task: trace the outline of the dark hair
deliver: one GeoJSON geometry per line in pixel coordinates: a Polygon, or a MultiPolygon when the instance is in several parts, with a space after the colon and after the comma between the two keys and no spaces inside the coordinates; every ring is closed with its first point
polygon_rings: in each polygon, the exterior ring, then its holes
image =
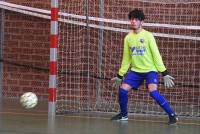
{"type": "Polygon", "coordinates": [[[141,20],[139,21],[143,21],[145,18],[145,16],[142,10],[138,9],[133,9],[135,10],[130,11],[128,15],[129,20],[134,19],[135,18],[141,20]]]}

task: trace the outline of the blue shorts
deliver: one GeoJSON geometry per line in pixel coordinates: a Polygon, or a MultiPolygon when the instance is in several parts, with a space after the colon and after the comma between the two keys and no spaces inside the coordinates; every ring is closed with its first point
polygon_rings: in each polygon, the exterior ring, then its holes
{"type": "Polygon", "coordinates": [[[143,83],[145,79],[146,82],[146,87],[149,84],[158,84],[158,73],[153,71],[146,73],[140,73],[132,71],[129,71],[125,76],[124,81],[123,79],[123,83],[125,83],[129,85],[134,89],[138,89],[143,83]]]}

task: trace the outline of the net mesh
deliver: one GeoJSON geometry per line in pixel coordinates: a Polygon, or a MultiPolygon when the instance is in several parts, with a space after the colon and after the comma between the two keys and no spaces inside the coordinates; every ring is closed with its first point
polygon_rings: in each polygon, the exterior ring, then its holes
{"type": "MultiPolygon", "coordinates": [[[[196,117],[200,116],[200,90],[199,86],[200,80],[200,75],[199,70],[200,64],[199,60],[200,56],[200,37],[200,2],[196,0],[169,0],[165,1],[151,0],[144,0],[140,1],[132,0],[97,0],[93,1],[87,0],[60,0],[60,7],[59,41],[58,58],[58,80],[57,103],[57,113],[90,111],[107,112],[115,112],[119,111],[117,90],[112,88],[112,82],[109,80],[116,75],[121,64],[123,44],[123,39],[129,30],[129,24],[127,16],[128,12],[134,8],[139,8],[143,10],[147,18],[144,25],[144,28],[154,33],[157,43],[166,66],[169,71],[175,78],[176,87],[169,89],[164,88],[162,77],[160,77],[159,91],[167,98],[174,109],[179,115],[196,117]]],[[[129,92],[129,113],[138,113],[159,115],[164,113],[161,109],[150,97],[146,88],[143,86],[137,91],[133,91],[129,92]]]]}

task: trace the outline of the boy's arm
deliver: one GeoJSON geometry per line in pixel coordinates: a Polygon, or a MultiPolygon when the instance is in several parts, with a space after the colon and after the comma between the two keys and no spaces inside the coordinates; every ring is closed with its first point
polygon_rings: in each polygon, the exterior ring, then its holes
{"type": "Polygon", "coordinates": [[[127,38],[125,38],[124,41],[123,55],[122,60],[121,66],[118,73],[118,76],[122,76],[123,78],[124,74],[126,74],[130,66],[131,61],[131,57],[128,43],[127,38]]]}
{"type": "Polygon", "coordinates": [[[158,71],[161,72],[164,79],[164,83],[165,87],[170,88],[168,87],[173,87],[174,85],[174,81],[173,83],[174,78],[171,76],[169,74],[164,64],[158,48],[154,37],[153,34],[151,38],[150,36],[150,47],[152,54],[154,62],[155,65],[158,71]]]}
{"type": "Polygon", "coordinates": [[[150,46],[151,54],[152,54],[154,63],[156,67],[159,72],[163,72],[167,69],[166,68],[164,64],[161,56],[157,45],[155,39],[153,35],[152,34],[149,38],[150,42],[150,46]]]}
{"type": "Polygon", "coordinates": [[[115,77],[110,80],[114,81],[113,86],[114,88],[118,88],[120,86],[122,79],[124,75],[125,74],[126,74],[129,68],[131,59],[130,54],[129,46],[128,45],[127,38],[125,38],[124,41],[123,55],[122,60],[121,66],[118,73],[116,77],[115,77]]]}

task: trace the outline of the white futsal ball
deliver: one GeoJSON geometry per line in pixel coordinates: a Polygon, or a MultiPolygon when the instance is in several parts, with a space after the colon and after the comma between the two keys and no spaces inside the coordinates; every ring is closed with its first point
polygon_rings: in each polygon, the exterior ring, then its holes
{"type": "Polygon", "coordinates": [[[20,102],[23,107],[27,109],[28,109],[32,108],[36,106],[38,102],[38,99],[35,93],[31,92],[27,92],[23,94],[20,98],[20,102]]]}

